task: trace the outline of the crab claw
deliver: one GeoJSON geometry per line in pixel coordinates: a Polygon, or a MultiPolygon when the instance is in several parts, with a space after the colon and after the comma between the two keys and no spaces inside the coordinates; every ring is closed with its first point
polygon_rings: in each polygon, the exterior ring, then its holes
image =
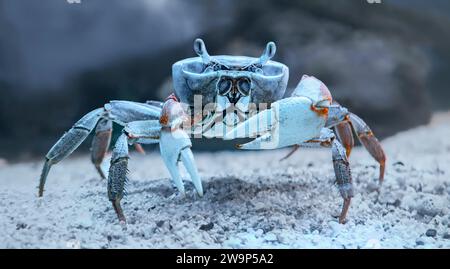
{"type": "Polygon", "coordinates": [[[179,125],[185,120],[185,116],[181,109],[180,104],[174,97],[169,97],[169,100],[165,102],[160,119],[160,123],[162,126],[159,143],[161,155],[166,166],[170,174],[174,184],[180,193],[184,196],[185,194],[185,188],[180,174],[178,164],[180,160],[183,163],[199,196],[203,196],[203,190],[201,180],[194,159],[191,149],[192,144],[188,134],[179,125]]]}
{"type": "Polygon", "coordinates": [[[325,87],[322,82],[313,77],[305,76],[304,77],[294,92],[293,96],[272,103],[271,108],[262,111],[236,126],[225,134],[224,139],[247,138],[258,137],[251,142],[241,145],[236,145],[241,149],[273,149],[296,145],[314,138],[318,136],[321,130],[325,125],[328,115],[328,108],[331,102],[331,96],[325,87]]]}
{"type": "Polygon", "coordinates": [[[160,151],[164,162],[171,176],[174,185],[183,196],[185,195],[185,187],[179,171],[178,163],[181,161],[185,167],[199,196],[203,196],[203,190],[201,180],[194,159],[191,149],[191,142],[186,133],[182,129],[172,131],[162,130],[160,140],[160,151]]]}
{"type": "Polygon", "coordinates": [[[184,148],[181,152],[181,160],[183,163],[191,178],[193,184],[196,190],[198,195],[201,197],[203,196],[203,191],[201,179],[198,173],[198,168],[197,170],[196,164],[194,160],[193,154],[190,148],[184,148]]]}

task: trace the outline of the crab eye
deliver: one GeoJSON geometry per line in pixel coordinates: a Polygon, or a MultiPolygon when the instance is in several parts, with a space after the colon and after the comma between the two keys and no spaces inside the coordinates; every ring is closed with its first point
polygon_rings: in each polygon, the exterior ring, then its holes
{"type": "Polygon", "coordinates": [[[222,95],[226,95],[231,89],[232,84],[231,80],[230,80],[226,78],[221,78],[223,79],[220,79],[217,85],[217,89],[219,94],[222,95]]]}
{"type": "Polygon", "coordinates": [[[251,87],[251,81],[247,78],[242,78],[238,80],[238,89],[241,94],[245,96],[249,95],[249,94],[251,87]]]}

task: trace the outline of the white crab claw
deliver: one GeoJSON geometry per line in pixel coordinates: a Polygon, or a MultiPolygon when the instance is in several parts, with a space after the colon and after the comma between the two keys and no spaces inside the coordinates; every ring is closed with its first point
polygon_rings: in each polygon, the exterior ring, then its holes
{"type": "Polygon", "coordinates": [[[286,98],[273,103],[270,109],[261,112],[238,125],[233,129],[225,134],[225,139],[251,137],[260,136],[248,143],[237,146],[241,149],[275,149],[295,145],[311,139],[317,136],[326,123],[327,113],[325,110],[318,110],[311,99],[303,96],[286,98]]]}
{"type": "Polygon", "coordinates": [[[190,148],[184,148],[181,152],[181,160],[183,163],[191,178],[193,184],[196,190],[198,195],[201,197],[203,196],[203,191],[202,184],[194,159],[192,152],[190,148]]]}
{"type": "Polygon", "coordinates": [[[175,130],[162,130],[160,140],[160,152],[166,166],[171,176],[173,183],[181,194],[185,196],[185,189],[179,169],[178,162],[181,160],[189,174],[199,196],[203,195],[202,183],[193,157],[192,151],[190,150],[191,142],[187,134],[182,129],[177,129],[175,130]]]}
{"type": "Polygon", "coordinates": [[[268,149],[272,149],[277,147],[278,146],[273,146],[274,142],[276,145],[277,143],[275,139],[274,141],[271,133],[267,133],[250,142],[243,144],[238,144],[237,147],[239,149],[251,150],[268,149]]]}

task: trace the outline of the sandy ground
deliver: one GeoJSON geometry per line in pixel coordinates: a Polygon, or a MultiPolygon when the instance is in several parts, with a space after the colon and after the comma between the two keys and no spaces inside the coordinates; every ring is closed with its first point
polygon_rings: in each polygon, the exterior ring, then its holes
{"type": "Polygon", "coordinates": [[[388,157],[386,180],[379,196],[374,190],[379,168],[364,149],[357,147],[351,157],[356,194],[349,212],[348,224],[340,225],[335,217],[339,212],[342,201],[335,186],[330,150],[300,150],[287,161],[278,161],[287,151],[244,152],[234,151],[214,153],[197,153],[196,157],[206,193],[203,198],[196,197],[191,184],[187,181],[188,195],[184,199],[174,194],[167,172],[158,153],[149,153],[145,156],[133,154],[130,163],[130,182],[128,186],[128,195],[124,200],[124,209],[129,221],[126,229],[119,225],[114,212],[106,196],[106,182],[99,179],[87,156],[72,157],[54,167],[50,174],[44,198],[38,199],[36,187],[42,163],[34,162],[11,165],[0,163],[0,248],[7,248],[385,248],[450,248],[450,117],[450,113],[442,113],[435,116],[431,124],[408,131],[382,141],[388,157]]]}

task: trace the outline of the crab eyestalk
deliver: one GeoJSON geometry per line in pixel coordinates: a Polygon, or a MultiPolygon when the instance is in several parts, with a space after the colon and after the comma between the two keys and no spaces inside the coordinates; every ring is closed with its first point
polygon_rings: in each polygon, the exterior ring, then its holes
{"type": "Polygon", "coordinates": [[[269,60],[275,56],[276,50],[276,46],[274,42],[268,42],[265,49],[263,53],[260,57],[259,60],[259,65],[262,66],[266,64],[269,60]]]}
{"type": "Polygon", "coordinates": [[[208,53],[205,45],[203,40],[199,38],[197,38],[194,42],[194,50],[199,57],[201,58],[203,63],[205,64],[209,64],[211,61],[209,53],[208,53]]]}

